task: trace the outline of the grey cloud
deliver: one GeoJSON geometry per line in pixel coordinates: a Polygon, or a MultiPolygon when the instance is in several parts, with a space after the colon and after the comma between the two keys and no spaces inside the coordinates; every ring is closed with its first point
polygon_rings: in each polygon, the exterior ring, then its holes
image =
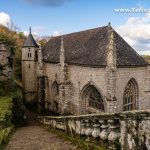
{"type": "Polygon", "coordinates": [[[34,4],[42,6],[60,6],[67,2],[73,1],[71,0],[24,0],[31,4],[34,4]]]}

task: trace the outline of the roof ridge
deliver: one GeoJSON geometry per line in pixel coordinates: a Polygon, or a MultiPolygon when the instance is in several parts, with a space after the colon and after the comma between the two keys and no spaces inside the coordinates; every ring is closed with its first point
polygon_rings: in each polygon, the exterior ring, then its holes
{"type": "MultiPolygon", "coordinates": [[[[94,66],[106,66],[107,49],[107,45],[109,40],[109,32],[107,32],[111,29],[113,31],[114,35],[114,42],[116,50],[116,54],[117,66],[145,66],[148,64],[147,63],[128,43],[115,31],[116,30],[109,25],[101,27],[100,27],[92,29],[71,33],[64,35],[64,40],[65,58],[67,63],[94,66]]],[[[44,61],[57,63],[59,62],[60,49],[61,41],[61,36],[58,36],[51,38],[43,48],[43,59],[44,61]]]]}
{"type": "Polygon", "coordinates": [[[56,38],[57,36],[57,38],[62,36],[66,37],[65,36],[69,35],[76,34],[88,31],[99,29],[109,27],[109,25],[100,27],[94,28],[92,28],[84,30],[73,32],[61,35],[56,36],[52,36],[52,38],[56,38]]]}

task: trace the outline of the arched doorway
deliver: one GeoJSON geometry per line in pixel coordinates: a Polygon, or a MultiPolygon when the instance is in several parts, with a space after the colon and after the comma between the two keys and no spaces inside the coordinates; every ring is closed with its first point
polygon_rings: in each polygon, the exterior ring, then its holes
{"type": "Polygon", "coordinates": [[[52,97],[51,95],[52,99],[52,110],[57,113],[59,108],[59,86],[57,82],[55,80],[54,83],[52,85],[52,97]]]}
{"type": "Polygon", "coordinates": [[[104,102],[102,97],[100,93],[97,88],[93,85],[88,85],[84,87],[81,93],[81,97],[80,98],[81,102],[80,113],[84,114],[86,113],[90,113],[89,109],[90,110],[91,109],[92,110],[104,112],[105,108],[104,110],[104,102]]]}
{"type": "Polygon", "coordinates": [[[139,95],[138,85],[135,79],[134,80],[133,78],[129,80],[125,88],[123,98],[123,111],[130,111],[138,108],[137,104],[139,95]]]}

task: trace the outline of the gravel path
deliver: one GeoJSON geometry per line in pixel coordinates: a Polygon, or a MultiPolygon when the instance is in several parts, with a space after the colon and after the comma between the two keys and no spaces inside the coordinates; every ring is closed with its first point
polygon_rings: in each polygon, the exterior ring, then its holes
{"type": "Polygon", "coordinates": [[[76,146],[73,145],[69,142],[59,138],[57,135],[52,134],[48,131],[47,130],[42,128],[38,126],[26,126],[28,127],[24,127],[18,128],[12,136],[8,144],[5,149],[6,150],[77,150],[76,146]]]}
{"type": "Polygon", "coordinates": [[[77,150],[77,147],[71,144],[71,142],[61,139],[56,135],[51,133],[45,129],[41,127],[36,123],[32,120],[34,120],[31,116],[29,123],[24,127],[17,128],[16,130],[11,137],[9,142],[8,145],[3,149],[6,150],[77,150]]]}

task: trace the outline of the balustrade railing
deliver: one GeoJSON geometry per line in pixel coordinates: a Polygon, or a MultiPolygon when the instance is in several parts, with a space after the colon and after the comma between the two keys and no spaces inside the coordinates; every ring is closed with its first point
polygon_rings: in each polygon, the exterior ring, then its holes
{"type": "Polygon", "coordinates": [[[88,139],[88,140],[92,139],[96,139],[97,140],[101,143],[102,142],[107,143],[108,149],[118,149],[119,145],[123,150],[150,150],[150,111],[136,111],[132,112],[127,112],[112,114],[93,114],[77,116],[71,116],[53,117],[51,116],[39,117],[40,123],[46,125],[56,130],[60,130],[68,133],[74,136],[85,137],[89,138],[88,139]]]}

